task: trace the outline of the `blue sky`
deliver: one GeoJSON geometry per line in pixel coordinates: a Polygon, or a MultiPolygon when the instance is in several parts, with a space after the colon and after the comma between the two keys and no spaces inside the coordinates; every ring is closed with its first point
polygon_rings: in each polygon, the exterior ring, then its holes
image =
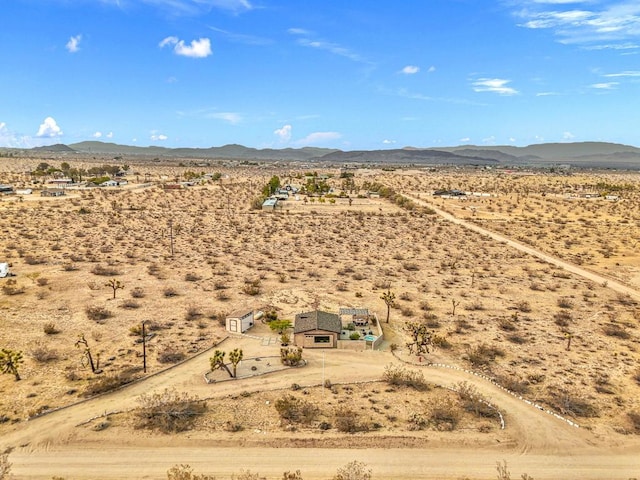
{"type": "Polygon", "coordinates": [[[0,146],[24,147],[95,140],[134,145],[205,147],[236,143],[258,148],[317,146],[347,150],[460,145],[524,145],[543,142],[610,141],[640,146],[640,0],[237,0],[0,0],[0,146]]]}

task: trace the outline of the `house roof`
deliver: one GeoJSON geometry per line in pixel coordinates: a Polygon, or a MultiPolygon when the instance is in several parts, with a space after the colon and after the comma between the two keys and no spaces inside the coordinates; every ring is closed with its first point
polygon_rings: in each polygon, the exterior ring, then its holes
{"type": "Polygon", "coordinates": [[[268,198],[263,202],[262,206],[275,206],[277,203],[277,199],[275,198],[268,198]]]}
{"type": "Polygon", "coordinates": [[[342,324],[339,315],[316,310],[315,311],[297,314],[295,318],[294,333],[301,333],[314,330],[323,330],[338,333],[342,332],[342,324]]]}
{"type": "Polygon", "coordinates": [[[339,313],[341,315],[369,315],[369,313],[368,309],[364,308],[340,308],[339,313]]]}

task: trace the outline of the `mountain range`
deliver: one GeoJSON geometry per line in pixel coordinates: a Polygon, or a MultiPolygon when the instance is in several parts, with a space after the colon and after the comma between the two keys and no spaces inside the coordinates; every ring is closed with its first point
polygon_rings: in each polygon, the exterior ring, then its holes
{"type": "Polygon", "coordinates": [[[421,148],[407,147],[399,149],[351,151],[313,147],[274,149],[257,149],[235,144],[206,148],[169,148],[156,146],[142,147],[95,141],[88,141],[66,145],[60,144],[35,148],[30,151],[46,153],[130,156],[141,156],[158,158],[209,159],[244,161],[286,161],[325,162],[337,164],[457,165],[502,166],[548,166],[567,165],[586,168],[607,168],[640,169],[640,148],[622,144],[601,142],[548,143],[530,145],[525,147],[507,146],[487,146],[465,145],[454,147],[421,148]]]}

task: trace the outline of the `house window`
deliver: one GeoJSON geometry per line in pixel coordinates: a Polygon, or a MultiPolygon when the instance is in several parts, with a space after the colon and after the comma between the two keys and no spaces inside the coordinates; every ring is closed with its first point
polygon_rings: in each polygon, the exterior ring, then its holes
{"type": "Polygon", "coordinates": [[[315,336],[314,338],[314,342],[317,343],[331,343],[331,337],[329,336],[315,336]]]}

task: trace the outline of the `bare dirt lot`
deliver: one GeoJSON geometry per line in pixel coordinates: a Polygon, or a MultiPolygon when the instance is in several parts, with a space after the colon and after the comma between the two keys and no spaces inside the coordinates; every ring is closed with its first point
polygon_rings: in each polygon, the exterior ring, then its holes
{"type": "MultiPolygon", "coordinates": [[[[132,165],[128,187],[83,189],[60,198],[4,198],[0,203],[0,262],[10,262],[15,277],[0,279],[0,347],[23,352],[19,382],[11,375],[0,375],[0,448],[14,447],[9,457],[16,478],[164,478],[171,465],[188,462],[197,471],[225,477],[247,468],[273,479],[298,468],[305,479],[330,478],[338,467],[354,459],[367,463],[377,478],[495,478],[495,462],[506,458],[514,477],[526,472],[535,478],[630,478],[640,475],[640,389],[638,307],[639,176],[627,174],[535,175],[517,178],[496,172],[358,170],[350,185],[333,169],[327,183],[350,197],[291,197],[276,213],[250,209],[252,202],[273,174],[284,183],[305,185],[305,170],[253,168],[211,169],[223,175],[181,190],[162,190],[162,179],[185,175],[187,167],[132,165]],[[317,308],[335,312],[341,306],[369,308],[379,314],[387,338],[381,351],[305,350],[306,367],[271,371],[278,362],[279,340],[261,323],[246,337],[227,337],[221,320],[231,311],[250,308],[276,312],[279,318],[293,320],[295,314],[317,308]],[[138,426],[141,395],[161,394],[168,388],[206,400],[206,409],[185,432],[166,434],[138,426]],[[226,381],[204,382],[214,345],[226,351],[241,347],[245,358],[239,368],[259,365],[253,377],[226,381]],[[434,338],[433,351],[421,360],[407,352],[406,323],[426,323],[434,338]],[[453,222],[422,206],[422,202],[548,255],[547,261],[484,233],[453,222]],[[383,381],[391,365],[422,376],[432,387],[420,390],[383,381]],[[460,387],[470,387],[504,414],[505,430],[493,414],[468,408],[460,387]],[[469,200],[435,199],[430,193],[439,188],[454,188],[491,194],[469,200]],[[286,399],[309,414],[309,422],[284,420],[275,406],[286,399]],[[141,373],[140,323],[148,320],[148,374],[141,373]],[[143,381],[40,417],[36,416],[144,376],[143,381]],[[565,195],[606,188],[619,199],[570,198],[565,195]],[[395,296],[388,324],[382,293],[389,291],[395,296]],[[412,204],[384,191],[386,187],[416,199],[412,204]],[[100,372],[91,373],[87,348],[100,372]],[[430,361],[458,369],[424,366],[430,361]],[[591,278],[573,265],[598,275],[591,278]],[[114,279],[124,288],[107,286],[114,279]]],[[[20,160],[4,166],[6,184],[32,181],[24,173],[40,160],[20,160]]]]}

